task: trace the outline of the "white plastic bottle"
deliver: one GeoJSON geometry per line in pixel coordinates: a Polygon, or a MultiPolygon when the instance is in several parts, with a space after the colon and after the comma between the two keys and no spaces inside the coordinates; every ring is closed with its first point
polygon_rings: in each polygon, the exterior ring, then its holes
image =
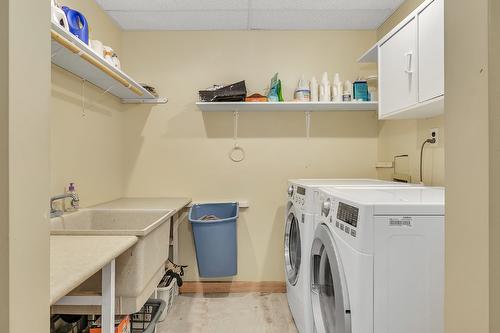
{"type": "Polygon", "coordinates": [[[310,100],[310,89],[303,76],[302,75],[300,79],[299,79],[297,87],[294,94],[294,99],[297,101],[301,102],[305,102],[310,100]]]}
{"type": "Polygon", "coordinates": [[[319,88],[317,80],[315,77],[312,77],[311,81],[310,82],[310,101],[313,102],[318,102],[319,98],[318,92],[319,94],[319,88]]]}
{"type": "Polygon", "coordinates": [[[331,85],[328,79],[328,73],[324,71],[319,89],[319,100],[322,102],[330,102],[331,100],[331,85]]]}
{"type": "Polygon", "coordinates": [[[333,101],[337,102],[341,102],[342,101],[343,89],[343,84],[341,80],[340,79],[339,73],[336,73],[334,77],[333,86],[333,101]]]}

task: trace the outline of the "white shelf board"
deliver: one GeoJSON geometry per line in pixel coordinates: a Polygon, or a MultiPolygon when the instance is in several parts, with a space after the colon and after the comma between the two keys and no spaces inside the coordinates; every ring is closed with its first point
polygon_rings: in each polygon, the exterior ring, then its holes
{"type": "Polygon", "coordinates": [[[232,112],[236,111],[241,112],[264,111],[278,111],[282,112],[291,111],[308,111],[312,112],[321,111],[376,111],[378,108],[378,102],[198,102],[196,104],[201,111],[206,112],[219,112],[221,111],[232,112]]]}
{"type": "Polygon", "coordinates": [[[70,46],[80,50],[76,53],[65,46],[59,41],[53,38],[51,42],[51,59],[52,63],[99,87],[113,95],[121,99],[123,103],[133,100],[133,103],[146,103],[146,101],[153,103],[166,103],[166,99],[160,99],[151,94],[138,83],[122,71],[111,65],[105,60],[94,52],[91,48],[69,32],[53,22],[50,29],[68,42],[70,46]],[[100,68],[85,59],[81,55],[91,58],[91,61],[95,61],[103,67],[100,68]],[[113,75],[120,77],[123,83],[114,78],[113,75]],[[106,69],[110,73],[105,73],[106,69]]]}
{"type": "Polygon", "coordinates": [[[361,56],[357,61],[359,63],[377,63],[378,61],[378,43],[377,43],[374,45],[361,56]]]}

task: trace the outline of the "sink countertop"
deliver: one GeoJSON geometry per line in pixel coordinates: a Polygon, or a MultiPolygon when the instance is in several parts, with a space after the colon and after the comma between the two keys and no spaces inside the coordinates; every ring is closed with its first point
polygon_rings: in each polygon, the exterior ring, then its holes
{"type": "Polygon", "coordinates": [[[174,210],[174,214],[175,213],[187,206],[191,203],[191,198],[175,197],[165,197],[161,198],[122,198],[118,199],[108,202],[89,207],[91,209],[157,209],[174,210]]]}
{"type": "Polygon", "coordinates": [[[104,267],[109,262],[117,257],[135,244],[138,239],[134,236],[50,236],[50,304],[52,305],[82,283],[104,267]]]}

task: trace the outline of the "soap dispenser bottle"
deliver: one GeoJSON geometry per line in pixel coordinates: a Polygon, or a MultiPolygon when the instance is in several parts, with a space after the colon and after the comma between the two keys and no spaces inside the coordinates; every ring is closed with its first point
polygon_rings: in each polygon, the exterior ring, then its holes
{"type": "Polygon", "coordinates": [[[78,195],[76,191],[75,183],[70,183],[65,193],[69,195],[71,199],[71,203],[69,207],[65,207],[65,211],[69,212],[78,210],[79,208],[79,199],[78,195]]]}
{"type": "Polygon", "coordinates": [[[322,102],[330,102],[331,100],[331,85],[328,79],[328,73],[324,71],[319,89],[319,100],[322,102]]]}

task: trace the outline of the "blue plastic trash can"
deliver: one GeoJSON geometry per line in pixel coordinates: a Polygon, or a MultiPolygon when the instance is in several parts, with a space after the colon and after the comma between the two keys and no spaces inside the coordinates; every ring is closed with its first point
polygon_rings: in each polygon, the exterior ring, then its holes
{"type": "Polygon", "coordinates": [[[196,204],[191,207],[188,218],[192,226],[195,244],[198,269],[200,277],[217,277],[232,276],[237,274],[237,226],[236,222],[239,214],[239,207],[238,203],[233,202],[229,203],[196,204]]]}

